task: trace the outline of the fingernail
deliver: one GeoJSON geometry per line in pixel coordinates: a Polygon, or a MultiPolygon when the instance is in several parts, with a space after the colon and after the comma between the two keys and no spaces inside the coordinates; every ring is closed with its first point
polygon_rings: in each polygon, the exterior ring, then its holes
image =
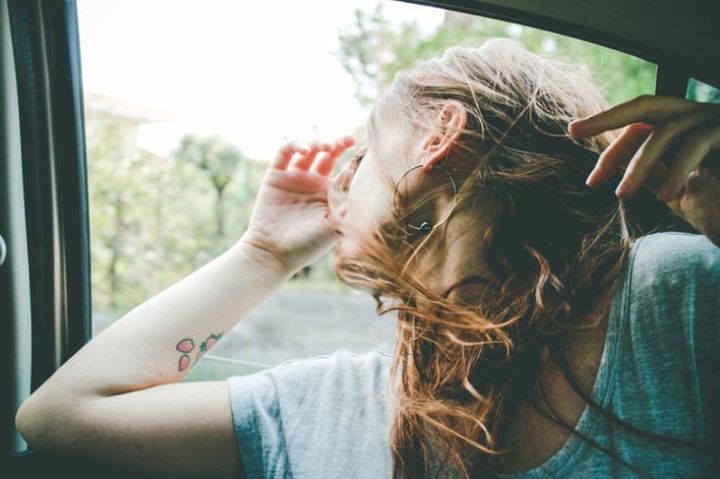
{"type": "Polygon", "coordinates": [[[571,129],[577,125],[581,123],[582,120],[572,120],[574,121],[570,121],[567,126],[567,131],[572,135],[571,129]]]}
{"type": "Polygon", "coordinates": [[[597,168],[594,168],[588,176],[585,183],[586,183],[587,186],[592,186],[592,184],[595,180],[597,175],[597,168]]]}
{"type": "Polygon", "coordinates": [[[618,185],[615,191],[615,195],[619,198],[621,198],[623,196],[627,189],[627,185],[624,183],[622,183],[618,185]]]}
{"type": "Polygon", "coordinates": [[[667,199],[669,192],[669,185],[665,183],[658,191],[657,196],[656,196],[658,200],[663,201],[667,201],[667,199]]]}

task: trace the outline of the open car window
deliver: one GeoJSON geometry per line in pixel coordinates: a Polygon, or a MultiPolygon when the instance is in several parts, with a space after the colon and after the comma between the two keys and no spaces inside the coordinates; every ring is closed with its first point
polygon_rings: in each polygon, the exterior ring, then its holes
{"type": "Polygon", "coordinates": [[[688,82],[687,89],[686,98],[691,100],[712,103],[720,103],[720,89],[714,87],[691,77],[688,82]]]}
{"type": "MultiPolygon", "coordinates": [[[[139,2],[78,0],[87,142],[92,268],[93,328],[94,336],[139,303],[190,273],[230,246],[245,230],[259,183],[275,151],[287,140],[306,142],[349,134],[359,135],[372,102],[385,92],[396,73],[453,45],[478,45],[490,37],[510,37],[549,57],[584,65],[613,104],[654,91],[656,66],[650,62],[594,44],[515,24],[428,7],[391,1],[328,1],[282,2],[283,15],[277,15],[278,3],[222,1],[213,2],[156,0],[139,2]],[[318,11],[324,11],[321,22],[296,21],[318,11]]],[[[250,373],[288,359],[329,353],[343,347],[357,353],[374,349],[392,353],[396,327],[392,315],[376,317],[374,299],[349,289],[334,276],[333,249],[314,264],[306,267],[224,337],[210,355],[205,355],[185,380],[223,379],[231,375],[250,373]]]]}

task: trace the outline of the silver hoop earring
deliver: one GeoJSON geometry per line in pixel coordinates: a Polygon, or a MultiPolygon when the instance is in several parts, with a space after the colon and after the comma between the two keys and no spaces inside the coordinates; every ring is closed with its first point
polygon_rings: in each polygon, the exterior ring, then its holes
{"type": "MultiPolygon", "coordinates": [[[[451,181],[453,189],[453,204],[449,212],[444,219],[435,225],[428,221],[424,221],[418,226],[408,224],[409,227],[422,233],[423,234],[427,234],[431,231],[445,222],[450,216],[456,205],[456,201],[457,191],[455,181],[448,171],[437,165],[433,165],[433,169],[437,169],[445,172],[451,181]]],[[[411,171],[425,165],[421,163],[408,169],[398,180],[395,187],[393,195],[393,207],[397,213],[397,209],[395,203],[395,198],[400,181],[411,171]]]]}

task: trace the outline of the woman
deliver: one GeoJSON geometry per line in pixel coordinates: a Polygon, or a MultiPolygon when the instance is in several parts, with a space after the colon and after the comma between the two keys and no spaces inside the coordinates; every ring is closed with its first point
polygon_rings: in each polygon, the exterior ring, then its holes
{"type": "Polygon", "coordinates": [[[598,114],[607,106],[591,80],[562,64],[539,58],[510,40],[491,40],[478,49],[457,48],[396,77],[390,92],[376,105],[368,123],[367,145],[337,177],[328,178],[339,156],[353,144],[352,137],[307,148],[285,145],[267,171],[246,233],[228,252],[128,313],[81,349],[24,403],[17,415],[18,428],[32,447],[96,458],[135,470],[171,477],[270,477],[466,477],[491,476],[536,477],[660,475],[664,477],[710,476],[717,473],[718,403],[720,250],[711,242],[720,243],[720,181],[701,161],[720,144],[719,107],[665,97],[641,97],[598,114]],[[337,272],[342,280],[375,296],[379,313],[397,311],[399,336],[395,356],[346,352],[291,362],[253,375],[214,382],[179,383],[198,358],[296,271],[318,259],[335,243],[337,272]],[[655,194],[705,236],[680,233],[642,234],[668,220],[655,194]],[[605,131],[627,126],[618,137],[605,131]]]}

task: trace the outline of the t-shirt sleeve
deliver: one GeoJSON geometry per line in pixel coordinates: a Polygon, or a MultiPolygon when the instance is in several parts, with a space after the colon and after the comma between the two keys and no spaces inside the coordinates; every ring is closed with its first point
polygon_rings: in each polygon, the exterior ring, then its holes
{"type": "MultiPolygon", "coordinates": [[[[677,403],[686,400],[684,408],[702,417],[705,431],[699,432],[710,441],[720,440],[720,249],[704,236],[684,233],[661,233],[644,237],[633,266],[630,317],[635,318],[630,325],[629,349],[633,350],[638,383],[648,383],[650,377],[655,378],[655,395],[648,395],[648,401],[677,403]],[[677,394],[668,394],[669,389],[680,384],[677,394]]],[[[667,417],[662,421],[670,430],[673,418],[667,417]]],[[[657,410],[672,409],[669,405],[655,405],[657,410]]]]}
{"type": "Polygon", "coordinates": [[[313,477],[348,477],[348,463],[372,464],[379,469],[374,477],[386,476],[387,461],[380,461],[387,452],[390,415],[387,390],[388,367],[392,357],[376,351],[357,355],[346,350],[338,350],[333,354],[298,360],[287,361],[273,368],[245,376],[234,376],[227,379],[229,389],[234,426],[239,452],[248,478],[313,477]]]}
{"type": "MultiPolygon", "coordinates": [[[[633,306],[637,309],[654,309],[653,318],[660,318],[668,324],[654,326],[673,332],[675,337],[683,337],[690,346],[698,364],[703,367],[714,361],[714,368],[720,366],[720,294],[720,249],[705,236],[682,233],[661,233],[642,238],[643,244],[635,260],[633,275],[634,291],[633,306]]],[[[634,311],[636,317],[647,311],[634,311]]]]}

